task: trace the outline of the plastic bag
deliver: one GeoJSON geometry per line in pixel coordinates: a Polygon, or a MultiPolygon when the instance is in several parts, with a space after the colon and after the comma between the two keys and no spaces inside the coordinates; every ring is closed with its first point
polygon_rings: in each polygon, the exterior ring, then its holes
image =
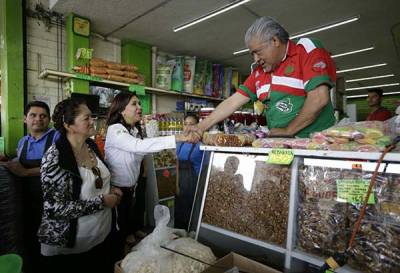
{"type": "Polygon", "coordinates": [[[204,264],[160,247],[165,246],[185,254],[204,261],[208,263],[213,263],[216,259],[209,248],[189,238],[178,238],[177,234],[181,236],[187,236],[186,231],[167,227],[170,218],[169,209],[165,206],[157,205],[154,210],[154,214],[156,226],[153,232],[143,239],[140,243],[136,245],[128,255],[122,261],[121,266],[125,273],[189,273],[194,272],[201,273],[207,266],[204,264]]]}
{"type": "MultiPolygon", "coordinates": [[[[362,203],[346,201],[339,193],[339,182],[347,187],[341,189],[349,189],[349,184],[362,183],[369,183],[373,172],[351,169],[352,163],[347,164],[342,162],[343,168],[324,167],[332,165],[338,165],[338,161],[330,160],[319,167],[319,161],[309,161],[308,165],[301,167],[299,183],[299,203],[298,214],[299,220],[298,227],[298,247],[305,251],[324,256],[328,256],[338,251],[343,251],[347,246],[353,228],[361,209],[362,203]]],[[[348,263],[353,267],[359,269],[363,272],[382,273],[400,272],[400,176],[397,165],[393,165],[384,176],[379,173],[373,193],[375,201],[368,206],[359,231],[357,235],[354,247],[351,251],[348,263]]]]}

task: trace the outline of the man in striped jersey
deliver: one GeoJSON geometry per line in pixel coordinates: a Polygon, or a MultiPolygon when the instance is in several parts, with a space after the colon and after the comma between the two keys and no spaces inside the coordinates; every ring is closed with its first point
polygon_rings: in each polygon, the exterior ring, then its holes
{"type": "Polygon", "coordinates": [[[323,130],[333,125],[335,121],[333,107],[330,101],[330,89],[334,86],[336,79],[336,68],[328,52],[324,49],[319,41],[313,39],[303,38],[296,41],[289,40],[288,32],[276,21],[268,17],[261,17],[255,21],[247,31],[245,37],[245,41],[254,59],[252,66],[252,72],[243,85],[239,86],[237,92],[220,104],[213,113],[196,127],[191,129],[200,137],[203,132],[218,122],[226,118],[237,109],[248,102],[259,100],[266,105],[266,115],[271,136],[288,136],[309,137],[310,133],[323,130]]]}

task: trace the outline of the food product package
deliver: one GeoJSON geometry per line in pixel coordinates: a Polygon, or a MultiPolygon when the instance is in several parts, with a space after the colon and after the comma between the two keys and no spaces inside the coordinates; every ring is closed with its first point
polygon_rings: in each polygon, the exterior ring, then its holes
{"type": "Polygon", "coordinates": [[[206,77],[205,84],[204,95],[208,96],[212,96],[213,92],[213,66],[211,62],[207,62],[206,69],[206,77]]]}
{"type": "Polygon", "coordinates": [[[218,146],[239,147],[246,146],[250,146],[255,139],[255,136],[252,134],[233,134],[215,133],[211,133],[205,132],[203,135],[203,143],[207,145],[218,146]]]}
{"type": "Polygon", "coordinates": [[[170,218],[169,210],[166,206],[157,205],[154,210],[156,222],[156,226],[152,233],[143,239],[140,243],[136,245],[128,255],[122,260],[121,265],[124,273],[189,273],[194,272],[199,273],[209,267],[203,263],[194,260],[183,256],[161,247],[164,246],[170,249],[175,250],[189,256],[203,261],[207,263],[213,263],[217,259],[209,248],[190,238],[177,238],[176,233],[185,234],[185,231],[173,229],[167,226],[170,218]]]}
{"type": "Polygon", "coordinates": [[[204,95],[204,91],[206,82],[207,70],[208,61],[206,60],[197,60],[196,63],[195,70],[193,93],[200,95],[204,95]]]}
{"type": "Polygon", "coordinates": [[[224,74],[223,69],[223,65],[219,64],[213,64],[212,73],[212,85],[213,83],[212,90],[212,96],[215,97],[219,98],[222,96],[224,80],[223,75],[224,74]]]}
{"type": "Polygon", "coordinates": [[[182,92],[184,89],[184,57],[182,56],[178,56],[173,60],[169,61],[169,64],[173,65],[172,80],[171,86],[171,90],[182,92]]]}
{"type": "Polygon", "coordinates": [[[196,58],[197,57],[193,57],[185,56],[184,59],[184,70],[183,68],[184,74],[184,91],[188,93],[193,93],[193,85],[195,72],[196,58]]]}
{"type": "Polygon", "coordinates": [[[156,82],[155,86],[162,89],[169,90],[171,89],[171,76],[173,68],[173,65],[169,64],[161,64],[161,63],[157,65],[156,74],[156,82]]]}

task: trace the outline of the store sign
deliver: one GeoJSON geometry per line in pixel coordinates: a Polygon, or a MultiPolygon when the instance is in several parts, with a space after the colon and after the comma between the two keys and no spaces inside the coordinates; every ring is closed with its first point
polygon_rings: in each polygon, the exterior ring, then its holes
{"type": "Polygon", "coordinates": [[[141,95],[144,96],[145,94],[145,87],[141,85],[131,84],[133,85],[129,85],[129,91],[134,92],[136,92],[137,95],[141,95]]]}
{"type": "MultiPolygon", "coordinates": [[[[337,190],[337,201],[341,202],[345,202],[355,204],[363,204],[364,200],[367,193],[370,181],[365,179],[342,179],[336,180],[337,190]]],[[[368,200],[368,204],[375,204],[375,196],[373,191],[368,200]]]]}
{"type": "Polygon", "coordinates": [[[290,165],[294,158],[294,154],[292,150],[288,149],[272,149],[268,156],[267,163],[274,164],[286,165],[290,165]]]}

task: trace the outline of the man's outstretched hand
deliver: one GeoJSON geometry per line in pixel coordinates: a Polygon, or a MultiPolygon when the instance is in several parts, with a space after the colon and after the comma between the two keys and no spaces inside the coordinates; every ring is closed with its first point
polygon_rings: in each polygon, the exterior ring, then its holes
{"type": "Polygon", "coordinates": [[[184,133],[188,138],[187,142],[196,143],[202,140],[203,130],[196,125],[192,125],[185,128],[184,133]]]}

